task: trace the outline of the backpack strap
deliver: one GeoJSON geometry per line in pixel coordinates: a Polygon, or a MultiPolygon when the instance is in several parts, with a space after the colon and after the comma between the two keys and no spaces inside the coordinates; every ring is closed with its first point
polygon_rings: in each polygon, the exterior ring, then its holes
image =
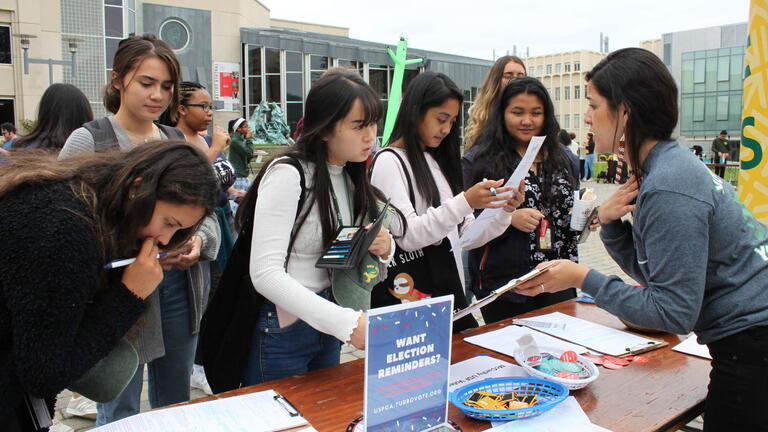
{"type": "MultiPolygon", "coordinates": [[[[294,225],[290,235],[284,267],[286,271],[293,246],[302,224],[296,223],[302,215],[302,210],[306,200],[306,183],[304,170],[299,159],[291,155],[285,155],[287,159],[283,162],[276,163],[285,163],[291,165],[298,171],[300,178],[300,186],[301,190],[298,205],[296,212],[294,225]]],[[[248,240],[248,254],[250,257],[250,239],[252,235],[252,230],[254,223],[254,214],[249,214],[239,233],[238,238],[245,235],[248,240]]]]}
{"type": "Polygon", "coordinates": [[[378,151],[374,157],[371,168],[371,171],[378,157],[385,152],[392,153],[398,160],[402,168],[407,180],[410,201],[415,209],[416,208],[414,191],[412,181],[409,172],[406,165],[404,161],[397,151],[392,148],[387,147],[378,151]]]}
{"type": "Polygon", "coordinates": [[[114,130],[108,117],[102,117],[83,124],[83,127],[91,133],[94,141],[94,151],[98,153],[108,152],[112,151],[119,150],[119,144],[114,130]]]}

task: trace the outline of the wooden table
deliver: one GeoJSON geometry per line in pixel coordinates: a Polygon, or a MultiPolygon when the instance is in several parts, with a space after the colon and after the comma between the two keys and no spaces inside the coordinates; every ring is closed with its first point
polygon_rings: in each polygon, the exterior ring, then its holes
{"type": "MultiPolygon", "coordinates": [[[[599,378],[588,387],[572,392],[592,422],[617,432],[626,431],[638,432],[643,431],[672,430],[687,423],[703,412],[703,404],[706,396],[710,364],[708,360],[675,352],[671,348],[681,340],[680,336],[665,334],[654,338],[666,340],[671,345],[643,354],[649,361],[645,363],[634,363],[620,370],[609,370],[601,367],[599,378]]],[[[295,405],[319,432],[343,432],[348,424],[363,413],[364,360],[357,360],[326,369],[273,381],[196,400],[192,403],[271,389],[275,389],[295,405]]],[[[626,330],[625,326],[614,316],[593,305],[567,301],[522,316],[538,315],[557,311],[611,327],[626,330]]],[[[512,358],[463,341],[465,337],[497,329],[510,323],[510,319],[453,335],[452,364],[481,354],[487,354],[514,363],[512,358]]],[[[481,431],[490,428],[490,423],[469,418],[449,402],[449,418],[458,423],[465,432],[481,431]]]]}

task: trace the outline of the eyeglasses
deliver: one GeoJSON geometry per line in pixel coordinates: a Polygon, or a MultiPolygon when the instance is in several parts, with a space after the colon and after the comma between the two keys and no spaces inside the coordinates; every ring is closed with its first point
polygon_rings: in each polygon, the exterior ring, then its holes
{"type": "Polygon", "coordinates": [[[192,106],[201,107],[205,113],[207,113],[212,112],[215,108],[215,106],[207,104],[203,104],[202,103],[198,104],[181,104],[184,106],[192,106]]]}

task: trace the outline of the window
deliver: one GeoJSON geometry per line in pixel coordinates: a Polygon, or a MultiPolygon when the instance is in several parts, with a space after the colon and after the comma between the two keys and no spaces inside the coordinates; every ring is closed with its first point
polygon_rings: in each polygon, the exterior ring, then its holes
{"type": "MultiPolygon", "coordinates": [[[[136,4],[135,0],[104,0],[104,37],[105,47],[104,56],[106,68],[106,80],[108,81],[110,76],[115,53],[119,42],[130,35],[135,34],[136,28],[136,4]]],[[[184,25],[177,20],[168,20],[166,23],[173,21],[173,25],[165,30],[161,25],[161,39],[164,31],[169,35],[173,34],[176,41],[176,36],[182,36],[175,25],[184,25]]],[[[178,38],[182,43],[184,38],[178,38]]],[[[187,43],[189,35],[187,30],[187,39],[187,43]]]]}
{"type": "Polygon", "coordinates": [[[570,115],[567,114],[563,116],[564,119],[563,124],[563,128],[566,129],[570,128],[570,115]]]}
{"type": "Polygon", "coordinates": [[[244,107],[248,113],[252,112],[255,108],[262,100],[263,91],[262,93],[263,72],[262,61],[263,57],[262,53],[264,48],[260,46],[251,45],[247,45],[244,55],[245,59],[245,69],[247,73],[246,90],[246,98],[244,107]]]}
{"type": "Polygon", "coordinates": [[[574,114],[573,117],[573,127],[576,128],[581,128],[582,126],[580,122],[580,114],[574,114]]]}
{"type": "Polygon", "coordinates": [[[584,85],[583,88],[583,93],[585,98],[587,97],[588,93],[588,85],[584,85]]]}
{"type": "Polygon", "coordinates": [[[546,74],[548,75],[552,74],[552,66],[551,64],[547,64],[546,67],[546,74]]]}
{"type": "Polygon", "coordinates": [[[580,61],[574,61],[573,65],[573,69],[575,72],[579,72],[580,70],[580,61]]]}
{"type": "Polygon", "coordinates": [[[285,89],[286,93],[285,108],[286,121],[290,128],[292,133],[295,131],[297,123],[303,114],[304,76],[304,55],[299,52],[285,51],[285,89]]]}
{"type": "Polygon", "coordinates": [[[556,87],[555,90],[555,100],[560,100],[560,94],[561,89],[560,87],[556,87]]]}
{"type": "Polygon", "coordinates": [[[564,88],[564,99],[566,100],[570,100],[570,88],[571,87],[567,86],[565,87],[564,88]]]}
{"type": "Polygon", "coordinates": [[[316,81],[329,67],[329,58],[325,56],[310,55],[309,63],[310,69],[310,85],[316,81]]]}
{"type": "Polygon", "coordinates": [[[705,83],[705,72],[706,68],[705,65],[706,59],[703,58],[694,60],[694,84],[701,83],[705,83]]]}
{"type": "Polygon", "coordinates": [[[717,81],[720,82],[725,81],[729,81],[730,77],[730,57],[724,56],[718,58],[717,73],[717,81]]]}
{"type": "Polygon", "coordinates": [[[571,63],[564,63],[564,70],[566,73],[571,72],[571,63]]]}
{"type": "Polygon", "coordinates": [[[728,120],[728,114],[729,96],[725,95],[723,96],[717,96],[716,115],[716,120],[728,120]]]}
{"type": "Polygon", "coordinates": [[[701,97],[697,97],[699,98],[694,98],[693,105],[693,122],[704,122],[704,112],[705,98],[701,97]]]}
{"type": "Polygon", "coordinates": [[[536,67],[536,72],[537,76],[542,76],[543,74],[543,67],[544,66],[540,65],[536,67]]]}
{"type": "Polygon", "coordinates": [[[12,64],[12,42],[11,35],[10,26],[4,25],[0,25],[0,63],[5,64],[12,64]]]}
{"type": "Polygon", "coordinates": [[[264,68],[265,72],[264,77],[264,89],[263,100],[270,102],[282,102],[281,90],[280,57],[280,50],[275,48],[265,48],[264,53],[264,68]]]}
{"type": "Polygon", "coordinates": [[[555,63],[555,73],[557,74],[561,73],[561,63],[557,63],[556,65],[555,63]]]}
{"type": "Polygon", "coordinates": [[[579,100],[581,97],[580,93],[581,87],[582,86],[577,85],[573,87],[574,91],[574,98],[575,100],[579,100]]]}
{"type": "Polygon", "coordinates": [[[558,124],[560,123],[560,115],[556,115],[555,117],[558,124]]]}

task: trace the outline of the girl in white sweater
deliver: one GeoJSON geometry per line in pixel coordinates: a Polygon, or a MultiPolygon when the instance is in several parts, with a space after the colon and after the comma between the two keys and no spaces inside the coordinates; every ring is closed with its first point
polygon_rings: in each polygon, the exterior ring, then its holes
{"type": "MultiPolygon", "coordinates": [[[[331,69],[315,82],[307,97],[302,135],[291,150],[263,168],[239,208],[237,219],[241,225],[250,214],[254,218],[250,263],[250,276],[254,287],[266,299],[260,311],[243,377],[243,385],[250,385],[339,364],[341,342],[348,342],[362,350],[365,345],[365,313],[335,304],[330,293],[331,273],[326,269],[315,268],[315,264],[340,225],[353,225],[376,218],[383,195],[370,186],[365,170],[365,163],[374,145],[381,106],[377,94],[356,73],[342,69],[331,69]],[[289,163],[291,158],[300,161],[304,180],[296,166],[289,163]],[[298,207],[303,194],[303,206],[298,207]]],[[[383,227],[368,251],[380,259],[380,271],[386,271],[395,242],[383,227]]]]}
{"type": "MultiPolygon", "coordinates": [[[[481,235],[468,248],[479,247],[504,232],[510,223],[510,214],[521,204],[524,191],[502,186],[502,181],[488,180],[477,183],[464,193],[459,144],[459,128],[455,125],[463,99],[462,91],[444,73],[424,72],[412,80],[404,95],[392,136],[392,150],[387,150],[378,155],[372,169],[371,183],[382,191],[403,214],[407,223],[407,231],[403,233],[403,224],[394,219],[391,228],[399,247],[405,251],[423,250],[425,254],[433,250],[426,247],[448,240],[456,268],[435,268],[433,285],[443,285],[437,280],[449,273],[459,287],[457,291],[463,296],[464,292],[463,267],[461,255],[460,235],[474,220],[473,209],[504,208],[481,235]],[[410,199],[409,180],[413,186],[414,202],[410,199]],[[406,172],[398,159],[403,159],[407,168],[406,172]],[[507,193],[503,198],[494,196],[492,189],[499,195],[507,193]]],[[[456,298],[457,305],[466,299],[456,298]]],[[[425,287],[421,292],[430,288],[445,289],[436,287],[425,287]]],[[[381,283],[374,291],[382,289],[381,283]]]]}

